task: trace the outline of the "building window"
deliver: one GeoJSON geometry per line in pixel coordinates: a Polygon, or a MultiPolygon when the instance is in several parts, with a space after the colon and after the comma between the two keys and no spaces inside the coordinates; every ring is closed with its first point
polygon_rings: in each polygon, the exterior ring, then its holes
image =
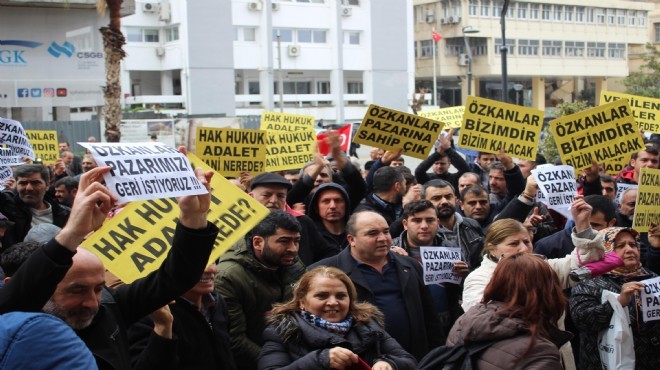
{"type": "MultiPolygon", "coordinates": [[[[429,58],[433,57],[433,40],[421,40],[420,43],[421,50],[420,57],[423,58],[429,58]]],[[[436,54],[437,56],[437,52],[436,50],[436,54]]]]}
{"type": "Polygon", "coordinates": [[[353,45],[360,45],[360,31],[344,31],[344,44],[353,45]]]}
{"type": "Polygon", "coordinates": [[[143,32],[144,37],[143,42],[158,43],[159,41],[159,30],[157,29],[144,29],[143,32]]]}
{"type": "Polygon", "coordinates": [[[618,9],[617,12],[617,24],[620,26],[625,26],[626,24],[626,11],[622,9],[618,9]]]}
{"type": "Polygon", "coordinates": [[[350,94],[363,94],[363,83],[358,81],[350,81],[348,82],[347,83],[347,93],[350,94]]]}
{"type": "Polygon", "coordinates": [[[660,42],[660,23],[654,23],[655,42],[658,43],[660,42]]]}
{"type": "Polygon", "coordinates": [[[575,18],[576,22],[581,23],[585,22],[584,21],[584,17],[585,9],[584,7],[576,7],[575,16],[575,18]]]}
{"type": "Polygon", "coordinates": [[[605,21],[606,9],[602,8],[597,8],[596,11],[596,20],[598,24],[605,24],[605,21]]]}
{"type": "Polygon", "coordinates": [[[489,15],[490,4],[490,0],[481,0],[481,17],[488,17],[489,15]]]}
{"type": "Polygon", "coordinates": [[[319,94],[330,94],[331,92],[331,85],[329,81],[317,81],[317,89],[316,93],[319,94]]]}
{"type": "Polygon", "coordinates": [[[259,81],[249,81],[248,84],[248,94],[251,95],[259,95],[260,93],[260,86],[259,81]]]}
{"type": "MultiPolygon", "coordinates": [[[[256,28],[252,27],[234,27],[234,41],[250,42],[254,42],[256,39],[256,28]]],[[[275,41],[277,40],[275,37],[275,41]]]]}
{"type": "Polygon", "coordinates": [[[493,4],[493,8],[492,17],[495,18],[500,18],[502,9],[503,7],[503,1],[499,0],[494,0],[493,4]]]}
{"type": "Polygon", "coordinates": [[[142,42],[142,29],[137,27],[126,27],[126,36],[127,42],[142,42]]]}
{"type": "Polygon", "coordinates": [[[570,41],[564,41],[565,49],[564,55],[567,57],[583,57],[584,55],[584,48],[585,44],[584,42],[570,41]]]}
{"type": "Polygon", "coordinates": [[[324,3],[324,0],[296,0],[297,2],[302,3],[317,3],[321,4],[324,3]]]}
{"type": "Polygon", "coordinates": [[[518,3],[518,18],[521,19],[527,19],[527,14],[528,4],[526,3],[518,3]]]}
{"type": "Polygon", "coordinates": [[[625,59],[626,45],[623,43],[608,43],[608,58],[617,59],[625,59]]]}
{"type": "Polygon", "coordinates": [[[542,54],[548,56],[561,56],[562,42],[563,41],[551,40],[543,40],[542,45],[542,54]]]}
{"type": "Polygon", "coordinates": [[[629,10],[627,11],[629,23],[628,21],[629,26],[635,26],[636,22],[636,12],[632,10],[629,10]]]}
{"type": "Polygon", "coordinates": [[[586,8],[587,19],[587,23],[595,23],[595,9],[593,8],[586,8]]]}
{"type": "Polygon", "coordinates": [[[564,20],[567,22],[573,22],[573,11],[574,7],[572,6],[565,6],[564,9],[564,20]]]}
{"type": "Polygon", "coordinates": [[[604,58],[605,56],[605,43],[603,42],[587,42],[587,56],[591,58],[604,58]]]}
{"type": "MultiPolygon", "coordinates": [[[[507,49],[507,54],[512,55],[514,55],[516,50],[515,46],[515,39],[506,39],[507,49]]],[[[502,44],[502,39],[500,38],[495,38],[494,43],[494,53],[497,55],[501,54],[500,50],[503,45],[502,44]]]]}
{"type": "Polygon", "coordinates": [[[647,26],[646,25],[646,22],[647,12],[645,11],[637,11],[638,25],[638,26],[643,27],[647,26]]]}
{"type": "Polygon", "coordinates": [[[563,6],[559,5],[554,5],[553,18],[554,21],[561,22],[562,20],[563,6]]]}
{"type": "Polygon", "coordinates": [[[539,4],[531,3],[529,4],[530,8],[530,19],[535,20],[535,19],[539,19],[539,4]]]}
{"type": "Polygon", "coordinates": [[[477,0],[470,0],[469,3],[469,15],[472,16],[476,16],[478,15],[478,11],[479,1],[477,0]]]}
{"type": "Polygon", "coordinates": [[[615,24],[615,20],[616,10],[614,9],[607,9],[607,16],[608,24],[613,25],[615,24]]]}
{"type": "Polygon", "coordinates": [[[473,56],[477,56],[486,55],[488,54],[488,50],[487,41],[485,38],[470,38],[469,41],[471,48],[471,49],[473,56]]]}
{"type": "Polygon", "coordinates": [[[551,17],[551,15],[552,5],[545,4],[543,5],[542,6],[542,15],[541,19],[544,20],[549,21],[551,17]]]}
{"type": "Polygon", "coordinates": [[[302,29],[297,31],[297,42],[302,43],[326,43],[326,30],[308,30],[302,29]]]}
{"type": "Polygon", "coordinates": [[[273,29],[272,33],[274,42],[277,42],[277,37],[279,31],[279,33],[281,42],[293,42],[293,30],[291,29],[273,29]]]}
{"type": "Polygon", "coordinates": [[[346,5],[359,6],[360,4],[359,0],[342,0],[343,5],[346,5]]]}
{"type": "Polygon", "coordinates": [[[458,56],[461,54],[465,53],[464,48],[464,41],[462,37],[458,38],[449,38],[445,40],[445,56],[458,56]]]}
{"type": "Polygon", "coordinates": [[[530,56],[534,56],[538,55],[539,41],[537,40],[518,40],[518,54],[521,55],[530,56]]]}
{"type": "MultiPolygon", "coordinates": [[[[311,94],[311,82],[307,81],[296,82],[292,81],[284,81],[283,84],[283,94],[311,94]]],[[[274,93],[279,95],[278,83],[274,81],[274,93]]]]}
{"type": "Polygon", "coordinates": [[[508,8],[506,16],[507,18],[512,19],[516,18],[516,15],[518,3],[512,2],[511,2],[508,8]]]}
{"type": "Polygon", "coordinates": [[[177,26],[165,29],[165,41],[167,42],[171,42],[179,40],[179,30],[178,26],[177,26]]]}

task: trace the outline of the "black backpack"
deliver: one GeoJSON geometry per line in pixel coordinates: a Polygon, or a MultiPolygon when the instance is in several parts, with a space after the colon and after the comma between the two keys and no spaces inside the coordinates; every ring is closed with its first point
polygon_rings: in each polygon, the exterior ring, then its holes
{"type": "Polygon", "coordinates": [[[461,344],[453,346],[441,346],[432,350],[418,362],[417,370],[471,370],[476,369],[473,362],[478,355],[495,343],[494,340],[489,342],[484,342],[465,344],[461,344]]]}

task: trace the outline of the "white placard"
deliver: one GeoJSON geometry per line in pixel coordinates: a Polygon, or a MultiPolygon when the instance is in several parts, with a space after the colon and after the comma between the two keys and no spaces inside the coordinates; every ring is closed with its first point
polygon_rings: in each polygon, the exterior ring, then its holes
{"type": "Polygon", "coordinates": [[[577,194],[577,187],[575,179],[575,172],[572,166],[563,165],[559,166],[545,166],[532,170],[531,173],[537,183],[539,188],[539,192],[542,192],[545,199],[544,202],[549,208],[556,211],[568,219],[572,219],[572,215],[570,210],[574,199],[577,194]]]}
{"type": "Polygon", "coordinates": [[[660,277],[654,278],[642,281],[645,285],[645,286],[641,294],[641,305],[643,316],[643,320],[646,322],[660,320],[660,277]]]}
{"type": "Polygon", "coordinates": [[[639,188],[637,184],[632,184],[618,183],[616,184],[617,188],[617,191],[615,199],[615,204],[620,204],[620,201],[623,194],[626,190],[631,188],[635,189],[639,188]]]}
{"type": "Polygon", "coordinates": [[[461,279],[453,274],[454,262],[462,260],[462,255],[460,247],[445,247],[428,246],[424,247],[420,247],[420,251],[422,259],[422,263],[424,274],[424,281],[425,285],[430,285],[445,282],[459,284],[461,279]]]}
{"type": "Polygon", "coordinates": [[[141,143],[95,143],[79,142],[80,145],[90,150],[95,160],[99,166],[111,166],[111,171],[104,175],[105,182],[112,193],[118,197],[118,202],[123,203],[129,201],[167,198],[178,196],[206,194],[207,190],[196,177],[193,169],[187,158],[175,149],[162,144],[153,142],[141,143]]]}
{"type": "Polygon", "coordinates": [[[0,117],[0,145],[5,144],[11,151],[11,155],[21,158],[25,157],[35,161],[35,154],[27,136],[20,122],[0,117]]]}
{"type": "Polygon", "coordinates": [[[12,169],[10,167],[6,166],[0,166],[0,190],[4,190],[4,188],[3,183],[11,177],[12,177],[13,173],[12,169]]]}

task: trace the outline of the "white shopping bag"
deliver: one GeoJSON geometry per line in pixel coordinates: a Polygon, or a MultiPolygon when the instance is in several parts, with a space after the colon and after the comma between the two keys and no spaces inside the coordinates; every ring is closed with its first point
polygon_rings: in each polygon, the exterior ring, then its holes
{"type": "Polygon", "coordinates": [[[635,367],[635,358],[633,334],[627,309],[621,306],[617,299],[619,294],[609,291],[603,290],[601,298],[602,303],[609,302],[614,311],[608,328],[602,331],[598,335],[598,348],[601,360],[602,366],[604,370],[633,370],[635,367]]]}

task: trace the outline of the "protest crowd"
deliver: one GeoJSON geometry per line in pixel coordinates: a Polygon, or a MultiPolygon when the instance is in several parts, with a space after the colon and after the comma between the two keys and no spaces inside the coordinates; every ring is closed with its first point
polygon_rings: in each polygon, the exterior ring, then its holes
{"type": "MultiPolygon", "coordinates": [[[[199,134],[195,152],[201,159],[186,161],[186,148],[176,150],[157,143],[116,147],[90,141],[83,156],[74,155],[69,142],[59,142],[60,158],[50,163],[12,163],[10,176],[2,178],[0,213],[0,369],[372,369],[376,370],[439,369],[452,361],[479,369],[660,369],[660,140],[654,135],[646,139],[638,131],[622,132],[628,141],[608,150],[599,144],[592,154],[573,148],[561,153],[562,142],[580,143],[568,120],[558,121],[557,143],[563,163],[548,163],[538,148],[542,117],[522,109],[514,115],[480,107],[489,102],[468,100],[464,122],[446,132],[441,122],[372,105],[352,143],[372,146],[369,160],[358,160],[338,131],[329,130],[318,139],[307,131],[314,120],[278,120],[275,113],[268,115],[280,132],[238,135],[230,130],[199,134]],[[624,164],[618,173],[606,173],[606,164],[610,151],[623,151],[624,164]],[[423,160],[416,168],[408,168],[404,159],[409,153],[423,160]],[[489,128],[489,119],[510,118],[496,130],[489,128]],[[474,161],[466,159],[464,148],[473,149],[474,161]],[[513,138],[495,146],[495,136],[513,138]],[[457,141],[453,129],[462,127],[457,141]],[[227,149],[233,137],[236,148],[227,149]]],[[[3,125],[19,134],[18,122],[3,119],[3,125]]],[[[627,104],[610,110],[626,115],[627,104]]],[[[595,136],[593,125],[581,133],[595,136]]]]}

